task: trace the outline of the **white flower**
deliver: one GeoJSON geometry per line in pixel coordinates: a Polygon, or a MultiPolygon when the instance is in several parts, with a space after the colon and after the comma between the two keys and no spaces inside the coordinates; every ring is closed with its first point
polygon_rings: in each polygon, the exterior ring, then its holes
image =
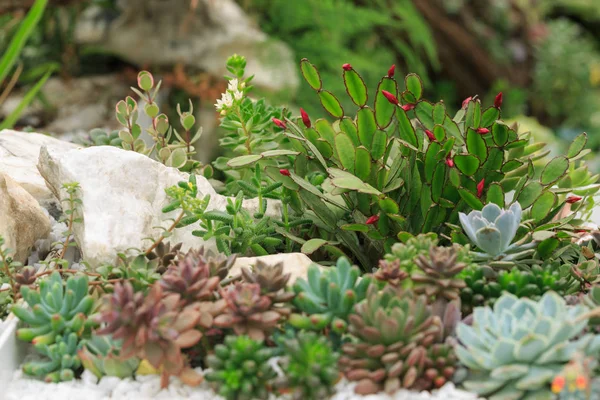
{"type": "Polygon", "coordinates": [[[232,107],[234,100],[230,92],[225,92],[224,94],[223,92],[221,99],[218,99],[216,104],[215,105],[217,111],[222,111],[231,107],[232,107]]]}
{"type": "Polygon", "coordinates": [[[233,79],[229,81],[228,87],[228,91],[234,92],[234,93],[238,91],[238,81],[237,79],[233,79]]]}
{"type": "Polygon", "coordinates": [[[236,101],[239,100],[241,100],[243,96],[243,92],[239,91],[235,91],[237,92],[234,92],[234,97],[236,101]]]}

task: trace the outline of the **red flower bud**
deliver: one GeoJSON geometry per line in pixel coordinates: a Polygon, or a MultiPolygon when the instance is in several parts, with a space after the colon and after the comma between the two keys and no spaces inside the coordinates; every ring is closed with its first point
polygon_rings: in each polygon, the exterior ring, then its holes
{"type": "Polygon", "coordinates": [[[430,141],[434,142],[435,140],[436,142],[436,139],[434,135],[431,131],[426,129],[425,132],[425,133],[430,141]]]}
{"type": "Polygon", "coordinates": [[[567,203],[572,204],[573,204],[581,200],[583,198],[579,196],[569,196],[566,200],[567,203]]]}
{"type": "Polygon", "coordinates": [[[345,71],[349,71],[353,69],[352,68],[351,64],[347,63],[345,65],[344,63],[342,67],[345,71]]]}
{"type": "Polygon", "coordinates": [[[285,123],[279,119],[275,118],[272,118],[272,122],[278,127],[282,129],[286,129],[287,127],[285,123]]]}
{"type": "Polygon", "coordinates": [[[496,95],[494,102],[494,107],[496,108],[500,108],[502,104],[503,98],[503,94],[504,93],[500,92],[496,95]]]}
{"type": "Polygon", "coordinates": [[[402,109],[407,112],[408,111],[413,110],[415,108],[415,104],[410,103],[401,106],[402,109]]]}
{"type": "Polygon", "coordinates": [[[281,175],[288,176],[290,176],[290,171],[287,169],[280,169],[279,171],[281,175]]]}
{"type": "Polygon", "coordinates": [[[395,69],[396,67],[394,63],[389,69],[387,75],[389,78],[393,78],[395,74],[395,69]]]}
{"type": "Polygon", "coordinates": [[[451,168],[455,165],[452,157],[448,156],[445,161],[446,165],[451,168]]]}
{"type": "Polygon", "coordinates": [[[307,129],[311,127],[311,121],[307,113],[301,108],[300,109],[301,117],[303,122],[307,129]]]}
{"type": "Polygon", "coordinates": [[[485,183],[485,179],[482,179],[477,185],[477,197],[480,198],[482,196],[485,183]]]}
{"type": "Polygon", "coordinates": [[[482,135],[486,134],[490,132],[489,129],[485,128],[478,128],[476,131],[477,133],[482,135]]]}
{"type": "Polygon", "coordinates": [[[399,101],[396,96],[389,92],[384,90],[382,90],[382,93],[391,104],[398,105],[399,103],[399,101]]]}
{"type": "Polygon", "coordinates": [[[472,97],[469,97],[465,99],[462,103],[462,107],[463,109],[467,107],[469,102],[472,100],[472,97]]]}
{"type": "Polygon", "coordinates": [[[373,215],[366,220],[366,224],[368,225],[372,225],[378,222],[379,218],[379,216],[377,215],[373,215]]]}

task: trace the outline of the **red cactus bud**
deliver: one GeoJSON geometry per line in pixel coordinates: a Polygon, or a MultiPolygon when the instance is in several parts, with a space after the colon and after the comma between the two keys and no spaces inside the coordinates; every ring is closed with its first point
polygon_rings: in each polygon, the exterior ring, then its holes
{"type": "Polygon", "coordinates": [[[451,168],[455,165],[452,157],[448,156],[445,161],[446,165],[451,168]]]}
{"type": "Polygon", "coordinates": [[[302,120],[307,129],[311,127],[311,121],[308,115],[305,111],[304,109],[300,108],[300,112],[302,120]]]}
{"type": "Polygon", "coordinates": [[[286,129],[287,127],[285,123],[279,119],[275,118],[272,118],[272,122],[278,127],[282,129],[286,129]]]}
{"type": "Polygon", "coordinates": [[[430,141],[434,142],[435,140],[436,142],[436,139],[434,135],[431,131],[426,129],[425,132],[425,133],[430,141]]]}
{"type": "Polygon", "coordinates": [[[393,78],[395,74],[395,69],[396,67],[394,63],[389,69],[387,75],[389,78],[393,78]]]}
{"type": "Polygon", "coordinates": [[[281,175],[288,176],[290,176],[290,171],[287,169],[280,169],[279,171],[281,175]]]}
{"type": "Polygon", "coordinates": [[[500,92],[496,95],[494,102],[494,107],[496,108],[500,108],[502,104],[503,98],[503,94],[504,93],[500,92]]]}
{"type": "Polygon", "coordinates": [[[353,69],[352,68],[351,64],[347,63],[346,63],[345,64],[344,63],[342,67],[345,71],[349,71],[353,69]]]}
{"type": "Polygon", "coordinates": [[[489,129],[485,128],[478,128],[476,131],[477,133],[482,135],[486,134],[490,132],[489,129]]]}
{"type": "Polygon", "coordinates": [[[402,105],[401,108],[405,111],[409,111],[414,109],[415,108],[415,104],[410,103],[408,104],[402,105]]]}
{"type": "Polygon", "coordinates": [[[462,107],[463,109],[467,107],[469,102],[473,99],[472,98],[471,96],[467,98],[462,102],[462,107]]]}
{"type": "Polygon", "coordinates": [[[581,200],[583,198],[579,196],[569,196],[566,200],[567,203],[572,204],[573,204],[581,200]]]}
{"type": "Polygon", "coordinates": [[[482,196],[485,183],[485,179],[482,179],[477,185],[477,197],[480,198],[482,196]]]}
{"type": "Polygon", "coordinates": [[[379,218],[379,216],[377,215],[373,215],[366,220],[366,224],[368,225],[372,225],[378,222],[379,218]]]}
{"type": "Polygon", "coordinates": [[[389,92],[384,90],[382,90],[382,93],[391,104],[398,105],[399,103],[399,101],[396,96],[389,92]]]}

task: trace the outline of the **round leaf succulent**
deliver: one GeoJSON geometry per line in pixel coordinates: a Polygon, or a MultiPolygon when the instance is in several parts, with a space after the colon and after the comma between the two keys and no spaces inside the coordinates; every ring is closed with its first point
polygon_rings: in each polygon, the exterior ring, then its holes
{"type": "Polygon", "coordinates": [[[77,335],[73,332],[65,336],[57,335],[55,340],[52,344],[42,343],[35,344],[35,350],[47,358],[39,361],[32,361],[23,365],[23,370],[26,374],[34,376],[44,377],[46,382],[57,382],[73,380],[77,371],[81,367],[81,362],[77,354],[78,349],[82,346],[77,335]]]}
{"type": "Polygon", "coordinates": [[[273,355],[273,350],[265,347],[261,341],[256,341],[246,336],[227,336],[223,344],[215,346],[214,354],[207,356],[206,363],[212,370],[204,375],[206,380],[212,384],[218,394],[229,400],[268,399],[268,385],[277,376],[268,362],[273,355]]]}
{"type": "Polygon", "coordinates": [[[337,367],[338,355],[332,348],[331,344],[326,337],[321,336],[314,332],[303,331],[298,333],[296,337],[288,338],[283,341],[283,349],[282,369],[285,373],[285,377],[278,382],[279,387],[289,388],[293,389],[293,399],[299,399],[314,400],[327,398],[332,395],[334,386],[341,376],[337,367]]]}
{"type": "Polygon", "coordinates": [[[474,310],[472,327],[461,323],[457,329],[457,335],[461,344],[455,348],[459,360],[469,369],[470,377],[464,384],[467,389],[492,400],[539,398],[551,398],[550,382],[574,356],[578,351],[587,356],[596,356],[600,351],[600,335],[582,334],[588,322],[583,315],[589,310],[583,306],[567,306],[563,298],[551,291],[544,294],[538,302],[526,298],[520,299],[510,293],[504,293],[492,307],[479,307],[474,310]]]}
{"type": "Polygon", "coordinates": [[[492,202],[488,204],[480,211],[474,210],[467,215],[463,213],[459,213],[459,220],[465,232],[473,244],[480,250],[492,257],[496,257],[506,253],[514,248],[511,244],[517,232],[521,219],[521,206],[518,202],[514,202],[508,210],[504,210],[492,202]]]}

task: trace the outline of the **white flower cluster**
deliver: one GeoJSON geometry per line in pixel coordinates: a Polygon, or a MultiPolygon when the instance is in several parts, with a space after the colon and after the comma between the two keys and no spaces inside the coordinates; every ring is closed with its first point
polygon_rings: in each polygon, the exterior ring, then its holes
{"type": "Polygon", "coordinates": [[[220,115],[226,115],[227,111],[232,107],[235,101],[240,101],[243,97],[243,88],[245,87],[245,83],[243,82],[240,84],[237,79],[233,79],[229,81],[228,87],[225,93],[223,93],[221,99],[218,99],[215,105],[216,109],[222,114],[220,115]]]}

